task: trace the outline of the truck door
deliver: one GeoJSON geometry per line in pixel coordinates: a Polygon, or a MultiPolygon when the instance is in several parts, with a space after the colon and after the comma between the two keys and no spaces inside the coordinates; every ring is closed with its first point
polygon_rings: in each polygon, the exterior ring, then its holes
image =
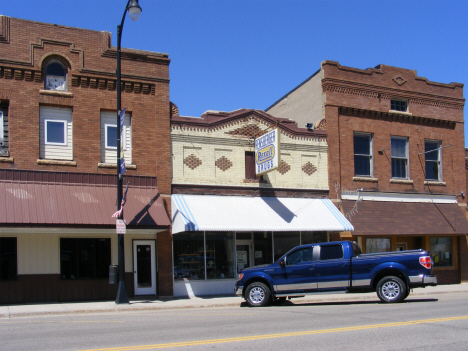
{"type": "Polygon", "coordinates": [[[315,282],[314,263],[312,258],[313,246],[308,246],[306,247],[302,247],[290,253],[283,259],[284,265],[280,265],[275,268],[274,280],[275,282],[275,289],[277,293],[296,292],[304,292],[318,288],[315,282]]]}
{"type": "Polygon", "coordinates": [[[318,289],[338,289],[342,288],[344,290],[350,286],[350,259],[344,257],[343,247],[342,244],[332,244],[330,245],[320,245],[319,250],[319,259],[315,263],[315,271],[318,289]]]}

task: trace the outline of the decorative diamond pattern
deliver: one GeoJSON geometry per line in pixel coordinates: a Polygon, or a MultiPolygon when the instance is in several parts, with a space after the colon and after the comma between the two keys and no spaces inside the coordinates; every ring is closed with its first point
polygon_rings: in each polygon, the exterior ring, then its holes
{"type": "Polygon", "coordinates": [[[186,157],[184,160],[184,164],[188,167],[193,170],[199,166],[202,165],[202,160],[201,160],[197,157],[195,155],[191,154],[191,155],[186,157]]]}
{"type": "Polygon", "coordinates": [[[261,130],[257,125],[253,124],[249,124],[242,127],[236,129],[229,132],[226,132],[226,134],[233,135],[237,135],[241,136],[252,137],[258,134],[261,130]]]}
{"type": "Polygon", "coordinates": [[[215,165],[220,169],[223,171],[225,171],[232,167],[233,165],[233,164],[229,159],[224,156],[222,156],[222,157],[217,160],[216,159],[215,165]]]}
{"type": "Polygon", "coordinates": [[[401,75],[398,75],[393,78],[393,80],[394,82],[400,86],[401,86],[407,82],[401,75]]]}
{"type": "Polygon", "coordinates": [[[305,173],[309,176],[316,172],[317,170],[317,169],[311,162],[307,162],[307,163],[303,165],[302,170],[305,173]]]}
{"type": "Polygon", "coordinates": [[[289,164],[282,160],[278,168],[277,167],[277,171],[283,175],[288,172],[291,168],[289,164]]]}

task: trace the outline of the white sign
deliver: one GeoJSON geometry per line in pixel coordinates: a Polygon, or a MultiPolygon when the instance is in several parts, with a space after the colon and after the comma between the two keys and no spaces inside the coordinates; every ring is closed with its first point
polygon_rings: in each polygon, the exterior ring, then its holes
{"type": "Polygon", "coordinates": [[[280,161],[280,130],[277,128],[272,131],[265,134],[256,139],[255,140],[255,161],[256,175],[260,175],[274,170],[278,168],[280,161]]]}
{"type": "Polygon", "coordinates": [[[117,219],[116,224],[116,228],[117,234],[126,234],[126,225],[123,219],[117,219]]]}

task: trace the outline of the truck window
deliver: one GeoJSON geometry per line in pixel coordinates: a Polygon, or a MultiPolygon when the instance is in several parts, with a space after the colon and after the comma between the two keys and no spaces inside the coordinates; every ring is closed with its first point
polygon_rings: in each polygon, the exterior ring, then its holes
{"type": "Polygon", "coordinates": [[[340,244],[338,245],[333,245],[321,246],[320,249],[320,260],[340,259],[343,258],[343,252],[342,245],[340,244]]]}
{"type": "Polygon", "coordinates": [[[289,265],[294,265],[305,262],[309,262],[312,261],[312,247],[306,247],[308,248],[303,248],[295,251],[288,255],[286,259],[286,265],[291,266],[289,265]]]}

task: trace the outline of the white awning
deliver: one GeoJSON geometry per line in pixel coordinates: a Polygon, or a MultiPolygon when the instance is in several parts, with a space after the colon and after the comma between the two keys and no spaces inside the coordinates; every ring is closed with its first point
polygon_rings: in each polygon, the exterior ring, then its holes
{"type": "Polygon", "coordinates": [[[232,231],[239,232],[262,231],[336,231],[338,232],[355,230],[352,225],[329,199],[289,198],[229,196],[201,195],[172,195],[172,234],[188,231],[232,231]]]}

